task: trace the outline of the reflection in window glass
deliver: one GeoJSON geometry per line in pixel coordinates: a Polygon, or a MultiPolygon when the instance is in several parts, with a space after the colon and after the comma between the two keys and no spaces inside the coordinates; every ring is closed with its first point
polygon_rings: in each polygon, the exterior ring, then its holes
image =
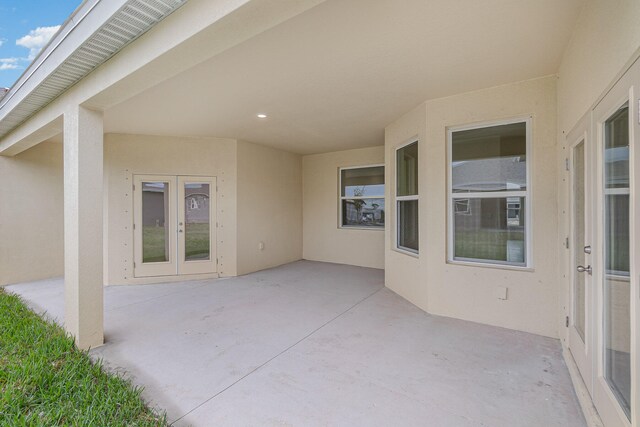
{"type": "Polygon", "coordinates": [[[631,362],[630,351],[631,347],[630,288],[630,212],[629,199],[630,195],[629,182],[629,107],[625,104],[604,123],[604,173],[605,177],[604,188],[604,253],[605,257],[604,286],[605,302],[604,306],[605,378],[624,411],[630,417],[631,387],[631,362]]]}
{"type": "Polygon", "coordinates": [[[396,162],[397,166],[396,172],[397,178],[397,196],[403,196],[418,195],[418,143],[415,142],[399,149],[396,154],[397,156],[396,162]]]}
{"type": "Polygon", "coordinates": [[[396,240],[396,247],[400,249],[409,251],[417,254],[419,250],[418,203],[418,141],[404,146],[396,150],[396,213],[397,217],[396,240]]]}
{"type": "Polygon", "coordinates": [[[418,200],[402,200],[398,202],[398,248],[418,253],[419,249],[418,216],[418,200]]]}
{"type": "Polygon", "coordinates": [[[340,201],[341,217],[341,227],[354,227],[383,228],[385,223],[384,182],[384,166],[344,168],[340,170],[340,182],[341,194],[340,201]]]}
{"type": "MultiPolygon", "coordinates": [[[[574,158],[572,172],[573,180],[573,248],[584,248],[587,244],[585,240],[585,142],[582,141],[574,147],[574,158]]],[[[586,286],[584,274],[573,274],[574,300],[574,325],[581,339],[585,342],[585,318],[586,286]]],[[[582,250],[574,250],[573,268],[587,265],[586,260],[586,253],[582,250]]]]}
{"type": "Polygon", "coordinates": [[[527,220],[525,213],[527,194],[527,121],[450,132],[451,158],[449,166],[451,175],[450,208],[452,212],[452,255],[454,260],[470,261],[521,266],[527,266],[526,240],[527,236],[527,220]]]}
{"type": "Polygon", "coordinates": [[[207,183],[187,183],[184,188],[185,194],[185,252],[185,261],[206,260],[210,260],[210,238],[211,234],[210,225],[210,185],[207,183]]]}
{"type": "Polygon", "coordinates": [[[143,263],[160,262],[164,262],[169,261],[169,249],[168,226],[166,219],[169,218],[169,207],[168,192],[169,184],[166,182],[142,182],[142,223],[143,221],[142,241],[143,263]]]}
{"type": "Polygon", "coordinates": [[[468,199],[469,213],[456,212],[454,216],[454,255],[456,259],[467,260],[482,260],[521,265],[525,265],[525,235],[524,198],[476,198],[468,199]]]}
{"type": "Polygon", "coordinates": [[[452,192],[482,192],[526,190],[526,122],[475,129],[454,132],[452,136],[452,192]]]}
{"type": "Polygon", "coordinates": [[[365,199],[342,199],[342,222],[343,226],[384,227],[385,219],[385,202],[383,198],[369,198],[365,199]]]}
{"type": "Polygon", "coordinates": [[[454,202],[454,210],[456,214],[462,214],[467,215],[471,214],[469,199],[455,199],[454,202]]]}
{"type": "Polygon", "coordinates": [[[384,197],[384,166],[377,166],[375,167],[364,167],[345,169],[341,169],[341,195],[348,197],[384,197]]]}
{"type": "Polygon", "coordinates": [[[604,156],[605,166],[605,180],[606,188],[629,188],[629,136],[628,107],[626,106],[619,110],[606,122],[605,129],[605,139],[606,143],[604,156]]]}

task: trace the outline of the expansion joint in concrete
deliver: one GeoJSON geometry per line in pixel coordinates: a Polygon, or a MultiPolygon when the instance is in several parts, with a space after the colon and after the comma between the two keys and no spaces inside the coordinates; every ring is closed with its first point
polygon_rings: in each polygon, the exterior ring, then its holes
{"type": "Polygon", "coordinates": [[[306,335],[277,354],[255,368],[223,389],[219,391],[190,410],[172,422],[174,423],[179,421],[215,398],[244,380],[287,352],[338,319],[381,291],[385,287],[383,287],[370,294],[318,327],[306,335]]]}

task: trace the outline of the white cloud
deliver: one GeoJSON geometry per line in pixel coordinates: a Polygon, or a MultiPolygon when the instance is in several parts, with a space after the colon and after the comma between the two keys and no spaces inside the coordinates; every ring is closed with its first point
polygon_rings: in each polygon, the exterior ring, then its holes
{"type": "Polygon", "coordinates": [[[5,70],[9,70],[16,69],[20,68],[18,64],[19,58],[0,58],[0,71],[5,70]]]}
{"type": "Polygon", "coordinates": [[[34,30],[32,30],[26,35],[16,41],[16,45],[24,47],[29,49],[29,59],[31,60],[35,58],[40,51],[48,42],[55,33],[59,30],[60,26],[51,26],[49,27],[39,27],[34,30]]]}
{"type": "Polygon", "coordinates": [[[0,47],[4,44],[6,40],[4,39],[0,39],[0,47]]]}

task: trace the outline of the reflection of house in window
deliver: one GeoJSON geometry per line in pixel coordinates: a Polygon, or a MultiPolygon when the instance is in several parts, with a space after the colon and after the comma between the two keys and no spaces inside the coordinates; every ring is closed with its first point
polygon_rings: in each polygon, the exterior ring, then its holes
{"type": "Polygon", "coordinates": [[[507,223],[510,225],[520,225],[520,212],[521,206],[519,197],[508,197],[507,200],[507,223]]]}
{"type": "Polygon", "coordinates": [[[142,182],[142,216],[143,226],[165,227],[165,218],[168,217],[168,212],[169,206],[167,198],[168,188],[168,184],[164,182],[142,182]]]}
{"type": "Polygon", "coordinates": [[[208,185],[202,185],[203,188],[188,188],[191,186],[195,187],[197,184],[191,184],[185,188],[185,204],[187,219],[189,223],[208,223],[209,219],[209,204],[210,202],[208,192],[209,192],[208,185]]]}
{"type": "Polygon", "coordinates": [[[470,192],[518,191],[526,188],[526,162],[518,156],[511,157],[485,158],[479,160],[469,160],[457,161],[452,163],[453,173],[453,193],[470,192]]]}
{"type": "Polygon", "coordinates": [[[523,266],[527,265],[526,254],[526,200],[528,196],[527,173],[527,121],[456,130],[450,133],[451,154],[450,171],[451,177],[450,198],[453,209],[450,252],[449,256],[451,260],[474,261],[523,266]]]}
{"type": "Polygon", "coordinates": [[[469,199],[455,199],[455,205],[454,203],[455,209],[455,214],[470,215],[471,213],[471,207],[469,201],[469,199]]]}
{"type": "Polygon", "coordinates": [[[384,180],[384,166],[359,166],[361,167],[340,168],[340,207],[341,211],[340,226],[345,227],[372,227],[383,228],[385,219],[384,180]]]}
{"type": "Polygon", "coordinates": [[[372,225],[384,225],[384,207],[374,201],[372,204],[369,200],[357,199],[346,199],[343,206],[344,212],[344,223],[349,224],[372,225]]]}

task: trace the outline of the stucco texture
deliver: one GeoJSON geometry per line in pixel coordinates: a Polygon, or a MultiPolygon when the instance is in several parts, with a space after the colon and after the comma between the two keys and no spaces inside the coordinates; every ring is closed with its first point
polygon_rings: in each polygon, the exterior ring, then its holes
{"type": "Polygon", "coordinates": [[[303,156],[303,167],[304,258],[309,260],[330,262],[383,269],[385,264],[384,255],[384,230],[376,229],[367,230],[339,228],[339,167],[378,165],[384,164],[384,146],[375,147],[303,156]]]}
{"type": "Polygon", "coordinates": [[[393,230],[387,228],[386,259],[386,285],[418,306],[431,313],[515,329],[558,338],[557,317],[557,303],[560,293],[557,271],[558,237],[557,233],[556,140],[556,76],[550,76],[444,98],[427,101],[387,128],[386,135],[387,195],[391,199],[395,172],[394,156],[396,147],[414,138],[419,141],[419,209],[420,255],[416,257],[394,251],[393,244],[395,237],[393,230]],[[526,154],[531,172],[531,200],[526,201],[534,206],[531,221],[533,257],[532,268],[516,270],[478,265],[473,266],[454,264],[447,262],[447,128],[451,127],[532,116],[532,152],[526,154]],[[496,298],[495,287],[508,287],[507,300],[496,298]]]}

